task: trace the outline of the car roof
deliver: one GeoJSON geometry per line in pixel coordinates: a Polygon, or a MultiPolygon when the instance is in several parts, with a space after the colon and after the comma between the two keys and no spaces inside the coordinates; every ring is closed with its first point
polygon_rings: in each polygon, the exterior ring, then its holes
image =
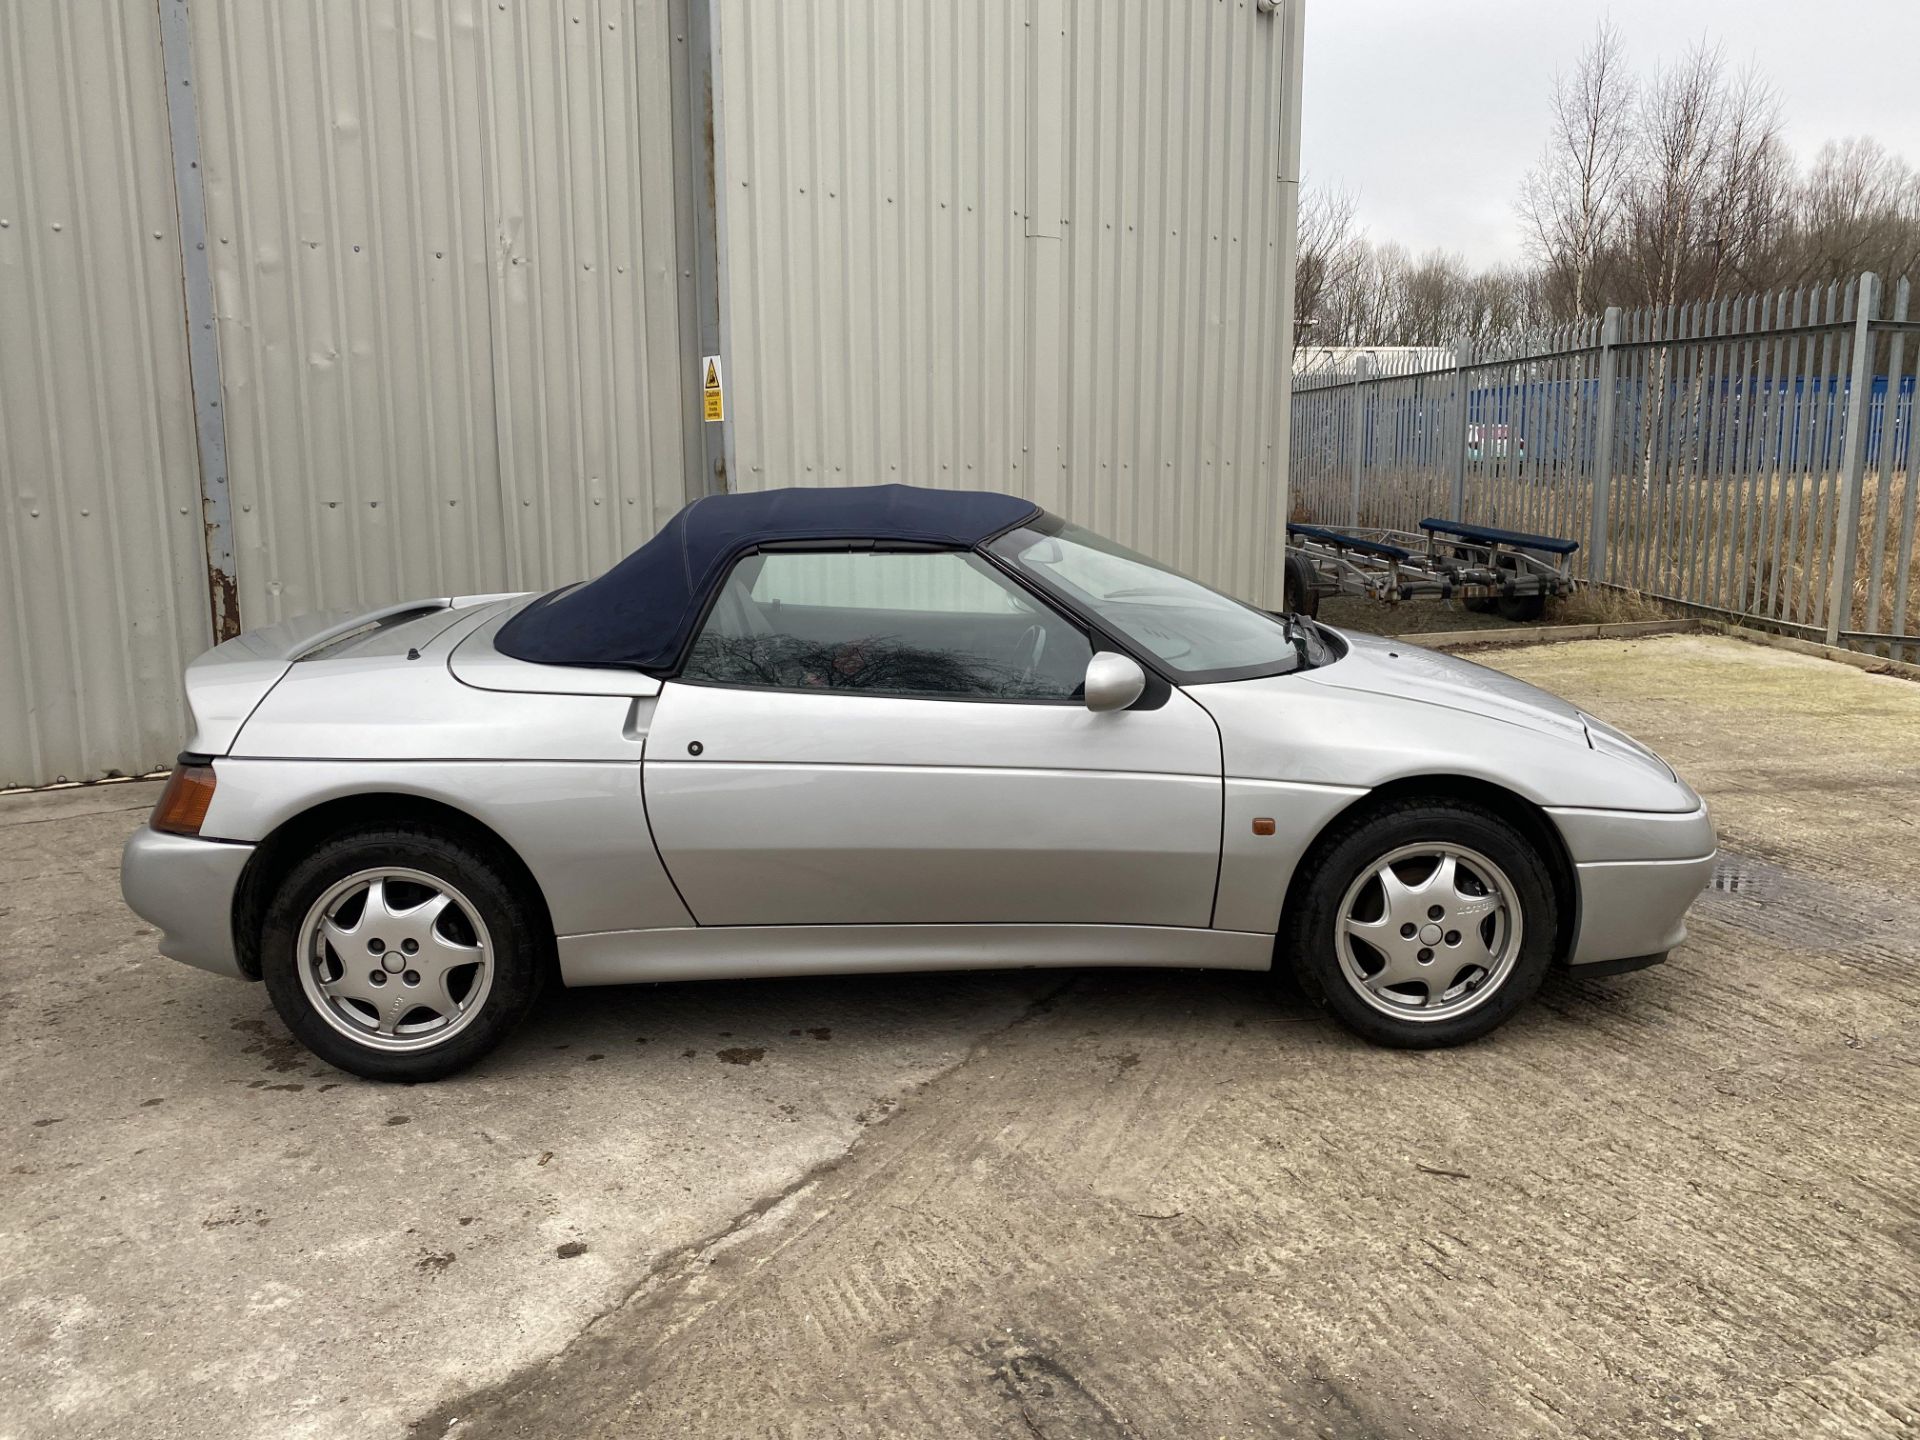
{"type": "Polygon", "coordinates": [[[662,674],[675,668],[713,593],[740,555],[768,546],[847,541],[969,549],[1043,513],[1032,501],[997,492],[942,490],[896,484],[864,487],[800,487],[701,497],[681,510],[649,541],[595,580],[546,594],[515,615],[494,638],[497,650],[536,663],[617,666],[662,674]]]}

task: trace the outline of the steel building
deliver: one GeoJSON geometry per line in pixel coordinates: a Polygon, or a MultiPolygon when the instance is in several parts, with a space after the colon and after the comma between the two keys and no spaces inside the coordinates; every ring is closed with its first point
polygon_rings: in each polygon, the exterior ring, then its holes
{"type": "Polygon", "coordinates": [[[110,0],[0,0],[0,594],[0,787],[135,773],[170,764],[181,730],[178,670],[213,641],[287,615],[436,594],[545,587],[594,572],[642,541],[685,500],[716,489],[897,480],[1017,490],[1254,599],[1275,598],[1285,473],[1303,0],[110,0]]]}

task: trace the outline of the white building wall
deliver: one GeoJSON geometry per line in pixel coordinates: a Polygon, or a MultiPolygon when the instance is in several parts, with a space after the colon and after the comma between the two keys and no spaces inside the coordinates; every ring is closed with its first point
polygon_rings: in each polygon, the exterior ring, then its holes
{"type": "Polygon", "coordinates": [[[197,0],[192,9],[242,617],[249,627],[299,612],[461,591],[544,587],[602,569],[650,535],[686,498],[671,62],[676,48],[668,0],[585,0],[580,4],[446,0],[439,3],[197,0]]]}
{"type": "Polygon", "coordinates": [[[173,763],[185,717],[177,682],[182,665],[210,643],[209,606],[182,297],[183,283],[155,5],[8,0],[0,5],[0,788],[146,771],[173,763]]]}
{"type": "Polygon", "coordinates": [[[717,47],[723,334],[729,365],[728,463],[735,488],[897,481],[1013,490],[1252,599],[1278,599],[1297,163],[1299,9],[1205,0],[1033,0],[960,6],[940,0],[718,0],[717,47]]]}

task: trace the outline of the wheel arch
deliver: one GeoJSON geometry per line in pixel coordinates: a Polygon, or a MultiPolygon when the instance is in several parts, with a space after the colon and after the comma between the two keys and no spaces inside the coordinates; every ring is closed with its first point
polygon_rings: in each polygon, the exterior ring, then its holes
{"type": "Polygon", "coordinates": [[[441,832],[493,854],[539,918],[548,964],[557,968],[551,911],[539,882],[514,848],[494,829],[454,804],[404,792],[371,791],[330,798],[286,818],[258,843],[236,887],[232,921],[235,950],[242,973],[254,981],[261,978],[260,941],[266,913],[278,884],[298,860],[329,839],[361,829],[413,825],[441,832]]]}
{"type": "Polygon", "coordinates": [[[1554,953],[1556,967],[1566,965],[1579,931],[1580,897],[1575,864],[1556,825],[1539,805],[1510,789],[1479,777],[1445,773],[1400,777],[1369,790],[1326,820],[1293,869],[1283,904],[1274,964],[1279,969],[1284,957],[1278,952],[1287,935],[1287,918],[1297,912],[1307,885],[1317,872],[1320,853],[1335,827],[1397,802],[1412,799],[1468,802],[1487,809],[1505,820],[1536,846],[1543,858],[1554,887],[1557,916],[1554,953]]]}

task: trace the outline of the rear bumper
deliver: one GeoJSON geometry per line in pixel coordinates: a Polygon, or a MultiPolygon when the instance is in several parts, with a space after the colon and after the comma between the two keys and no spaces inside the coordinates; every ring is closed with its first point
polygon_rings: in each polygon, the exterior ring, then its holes
{"type": "Polygon", "coordinates": [[[232,921],[234,899],[240,877],[255,848],[251,845],[220,842],[164,833],[144,825],[130,837],[122,853],[121,884],[123,898],[135,914],[162,930],[159,953],[217,974],[244,979],[235,948],[232,921]]]}

